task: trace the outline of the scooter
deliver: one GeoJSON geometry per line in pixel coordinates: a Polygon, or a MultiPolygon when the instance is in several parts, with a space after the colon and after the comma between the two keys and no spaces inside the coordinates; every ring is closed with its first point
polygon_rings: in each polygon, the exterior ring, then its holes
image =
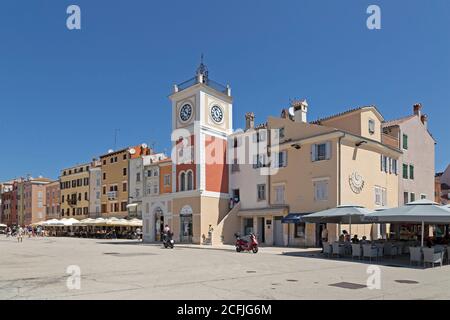
{"type": "Polygon", "coordinates": [[[174,247],[174,240],[172,238],[172,234],[170,233],[168,234],[164,234],[163,239],[163,244],[165,249],[169,248],[173,249],[174,247]]]}
{"type": "Polygon", "coordinates": [[[251,251],[256,254],[258,251],[258,242],[255,235],[252,233],[251,235],[250,233],[250,237],[249,241],[246,241],[241,238],[239,234],[235,234],[236,238],[236,242],[235,246],[236,248],[236,252],[247,251],[251,251]]]}

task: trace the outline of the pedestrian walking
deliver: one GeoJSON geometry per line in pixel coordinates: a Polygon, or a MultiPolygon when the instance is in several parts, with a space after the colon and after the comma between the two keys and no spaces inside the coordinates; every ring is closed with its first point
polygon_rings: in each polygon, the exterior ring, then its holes
{"type": "Polygon", "coordinates": [[[24,229],[21,227],[19,227],[17,233],[17,238],[18,242],[23,242],[23,237],[24,229]]]}

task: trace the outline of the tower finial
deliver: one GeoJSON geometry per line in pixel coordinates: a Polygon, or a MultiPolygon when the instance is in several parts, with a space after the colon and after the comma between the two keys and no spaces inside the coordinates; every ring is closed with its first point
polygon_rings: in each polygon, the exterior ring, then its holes
{"type": "Polygon", "coordinates": [[[203,82],[206,83],[207,83],[208,79],[208,71],[207,67],[204,63],[204,55],[205,54],[201,53],[201,62],[198,68],[197,69],[197,76],[200,75],[202,75],[203,82]]]}

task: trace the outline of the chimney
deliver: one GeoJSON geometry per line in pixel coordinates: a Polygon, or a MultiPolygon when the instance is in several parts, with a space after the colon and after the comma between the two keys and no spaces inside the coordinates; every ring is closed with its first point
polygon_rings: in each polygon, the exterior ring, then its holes
{"type": "Polygon", "coordinates": [[[246,130],[253,129],[254,129],[255,116],[253,112],[248,112],[245,114],[246,124],[246,130]]]}
{"type": "Polygon", "coordinates": [[[307,123],[307,117],[308,105],[306,99],[304,100],[296,100],[292,101],[292,104],[291,104],[294,109],[294,122],[300,122],[307,123]]]}
{"type": "Polygon", "coordinates": [[[424,113],[421,117],[421,121],[426,129],[428,129],[428,116],[425,114],[424,113]]]}
{"type": "Polygon", "coordinates": [[[421,113],[422,105],[420,103],[416,103],[416,105],[415,103],[413,107],[414,115],[415,115],[419,117],[420,120],[421,118],[421,113]]]}

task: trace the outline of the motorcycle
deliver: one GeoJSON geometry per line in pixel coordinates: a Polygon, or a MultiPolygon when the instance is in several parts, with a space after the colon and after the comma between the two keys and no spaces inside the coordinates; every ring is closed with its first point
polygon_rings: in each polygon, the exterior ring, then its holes
{"type": "Polygon", "coordinates": [[[163,244],[165,249],[169,248],[173,249],[174,247],[174,240],[172,238],[172,233],[167,233],[169,234],[164,234],[163,239],[163,244]]]}
{"type": "Polygon", "coordinates": [[[236,240],[236,245],[235,243],[236,251],[236,252],[247,251],[251,251],[256,254],[258,251],[258,242],[255,235],[253,233],[249,235],[250,239],[247,241],[241,238],[239,234],[235,234],[236,240]]]}

